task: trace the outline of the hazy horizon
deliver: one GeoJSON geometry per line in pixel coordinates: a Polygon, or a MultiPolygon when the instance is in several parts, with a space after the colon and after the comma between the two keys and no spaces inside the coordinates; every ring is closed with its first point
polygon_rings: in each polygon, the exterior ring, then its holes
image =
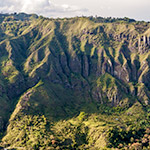
{"type": "Polygon", "coordinates": [[[59,17],[63,18],[64,17],[87,16],[94,16],[122,18],[126,17],[138,20],[150,21],[150,11],[149,7],[150,5],[150,1],[146,0],[140,1],[142,0],[131,0],[133,1],[127,0],[121,0],[123,1],[117,0],[104,0],[106,1],[98,0],[87,0],[89,1],[83,0],[75,0],[77,1],[71,0],[73,1],[67,0],[16,0],[0,0],[0,12],[3,13],[12,13],[17,12],[17,13],[21,12],[30,13],[34,13],[47,17],[51,17],[55,18],[59,17]]]}

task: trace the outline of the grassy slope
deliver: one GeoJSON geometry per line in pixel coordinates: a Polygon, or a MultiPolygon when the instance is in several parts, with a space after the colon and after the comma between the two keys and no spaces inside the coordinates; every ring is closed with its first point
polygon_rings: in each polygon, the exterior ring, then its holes
{"type": "MultiPolygon", "coordinates": [[[[102,64],[103,56],[107,63],[112,63],[115,61],[123,67],[130,64],[129,58],[133,62],[137,59],[136,54],[141,63],[148,60],[149,52],[141,55],[140,56],[136,46],[134,52],[129,57],[124,52],[125,48],[123,39],[121,42],[113,40],[110,35],[116,36],[122,34],[126,35],[137,36],[135,40],[130,39],[129,43],[134,46],[139,37],[144,34],[137,32],[134,23],[128,25],[126,22],[120,23],[95,23],[86,18],[78,18],[59,20],[52,20],[40,18],[32,22],[13,22],[5,22],[0,25],[5,35],[0,45],[2,52],[0,61],[1,65],[1,76],[4,86],[8,92],[12,90],[11,86],[15,87],[18,94],[16,95],[6,93],[2,95],[1,105],[4,106],[0,115],[7,121],[10,114],[11,114],[9,125],[6,134],[2,140],[2,145],[8,147],[21,147],[27,149],[42,149],[46,148],[53,149],[74,149],[98,149],[105,146],[109,143],[106,138],[110,128],[117,126],[126,129],[135,126],[139,119],[146,120],[147,115],[142,105],[145,104],[135,96],[131,96],[131,93],[123,92],[127,89],[135,88],[134,86],[139,81],[133,81],[136,83],[127,83],[113,77],[109,72],[97,77],[94,69],[97,64],[102,64]],[[90,95],[97,90],[101,91],[103,97],[102,102],[97,101],[90,95]],[[71,60],[77,57],[81,62],[81,66],[74,67],[74,71],[71,67],[71,60]],[[89,57],[93,66],[87,71],[86,57],[89,57]],[[117,104],[113,102],[113,98],[118,94],[121,95],[120,100],[117,104]],[[75,90],[70,88],[66,87],[66,83],[72,85],[77,85],[75,90]],[[113,103],[123,107],[109,107],[113,103]],[[14,110],[12,114],[7,110],[14,110]],[[101,103],[109,105],[104,107],[101,103]],[[82,59],[83,54],[87,56],[82,59]],[[120,53],[120,49],[123,49],[120,53]]],[[[139,90],[141,88],[140,83],[138,83],[139,90]]],[[[148,70],[144,69],[143,74],[148,70]]],[[[147,100],[146,93],[144,98],[147,100]]]]}

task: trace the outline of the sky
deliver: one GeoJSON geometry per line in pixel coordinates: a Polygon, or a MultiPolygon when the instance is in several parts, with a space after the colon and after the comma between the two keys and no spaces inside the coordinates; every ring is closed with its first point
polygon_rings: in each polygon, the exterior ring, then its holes
{"type": "Polygon", "coordinates": [[[127,17],[132,18],[137,20],[141,20],[150,21],[150,0],[0,0],[0,12],[3,13],[23,12],[28,13],[35,13],[39,15],[42,15],[46,17],[51,17],[55,18],[60,17],[65,17],[84,16],[92,16],[113,17],[121,17],[119,18],[127,17]]]}

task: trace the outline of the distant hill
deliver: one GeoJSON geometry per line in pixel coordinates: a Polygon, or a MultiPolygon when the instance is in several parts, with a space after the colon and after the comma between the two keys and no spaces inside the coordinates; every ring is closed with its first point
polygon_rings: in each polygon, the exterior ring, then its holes
{"type": "Polygon", "coordinates": [[[19,13],[14,13],[12,14],[0,14],[0,22],[7,21],[28,21],[34,18],[37,19],[38,17],[38,15],[34,14],[19,13]]]}

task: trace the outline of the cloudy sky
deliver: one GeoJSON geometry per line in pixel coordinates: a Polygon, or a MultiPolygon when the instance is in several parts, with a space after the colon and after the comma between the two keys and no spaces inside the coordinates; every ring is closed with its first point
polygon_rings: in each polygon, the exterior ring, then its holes
{"type": "Polygon", "coordinates": [[[89,16],[94,15],[105,17],[126,17],[133,18],[137,20],[143,20],[150,21],[150,0],[0,0],[0,12],[6,13],[7,12],[11,13],[14,12],[18,12],[35,13],[48,17],[65,17],[80,16],[84,15],[85,16],[89,16]]]}

